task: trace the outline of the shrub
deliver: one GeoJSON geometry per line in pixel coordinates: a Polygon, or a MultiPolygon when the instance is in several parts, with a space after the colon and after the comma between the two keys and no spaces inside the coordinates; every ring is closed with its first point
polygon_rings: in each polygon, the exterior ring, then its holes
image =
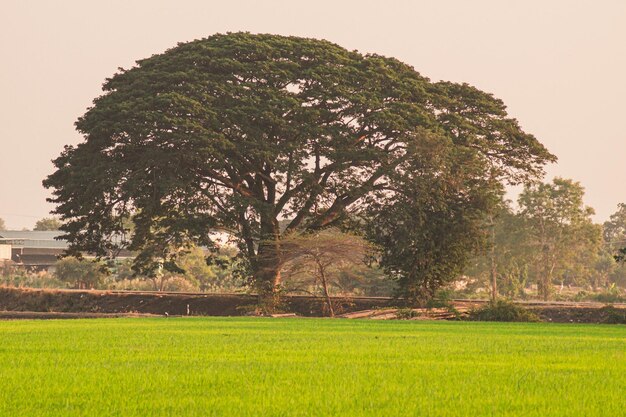
{"type": "Polygon", "coordinates": [[[581,290],[573,297],[573,301],[583,301],[588,299],[589,298],[589,294],[587,291],[583,290],[581,290]]]}
{"type": "Polygon", "coordinates": [[[28,269],[11,261],[6,262],[0,261],[0,286],[14,287],[41,288],[67,288],[68,284],[55,278],[54,275],[46,271],[36,271],[28,269]]]}
{"type": "Polygon", "coordinates": [[[426,308],[449,308],[452,306],[451,301],[453,297],[453,292],[448,289],[441,289],[436,292],[435,296],[426,302],[426,308]]]}
{"type": "Polygon", "coordinates": [[[593,296],[593,300],[596,301],[606,303],[615,303],[626,302],[626,297],[622,295],[620,290],[614,283],[603,292],[597,294],[593,296]]]}
{"type": "Polygon", "coordinates": [[[626,324],[626,309],[618,309],[611,305],[606,306],[601,308],[603,318],[602,323],[607,324],[626,324]]]}
{"type": "Polygon", "coordinates": [[[397,310],[396,314],[396,318],[402,320],[406,320],[417,317],[419,316],[419,312],[416,311],[410,308],[401,308],[397,310]]]}
{"type": "Polygon", "coordinates": [[[514,304],[508,301],[499,300],[494,303],[490,303],[478,309],[470,311],[469,316],[469,320],[484,321],[513,322],[536,322],[540,321],[539,317],[535,314],[520,306],[514,304]]]}

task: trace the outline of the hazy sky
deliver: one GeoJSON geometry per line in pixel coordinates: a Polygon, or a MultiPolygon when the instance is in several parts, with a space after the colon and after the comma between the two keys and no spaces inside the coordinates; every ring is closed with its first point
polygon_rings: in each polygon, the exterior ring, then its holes
{"type": "Polygon", "coordinates": [[[555,175],[576,179],[587,188],[586,202],[597,210],[596,221],[604,221],[626,197],[626,130],[626,0],[448,1],[368,1],[362,0],[340,1],[158,1],[154,0],[92,1],[25,1],[2,0],[0,28],[0,215],[11,228],[33,227],[35,220],[47,215],[52,206],[44,201],[48,194],[40,182],[52,169],[51,160],[59,154],[64,145],[81,141],[72,124],[100,93],[100,84],[120,67],[129,68],[136,60],[161,52],[180,42],[206,37],[217,32],[245,31],[324,38],[350,49],[397,57],[431,79],[470,83],[503,99],[525,130],[537,136],[560,160],[548,169],[548,179],[555,175]]]}

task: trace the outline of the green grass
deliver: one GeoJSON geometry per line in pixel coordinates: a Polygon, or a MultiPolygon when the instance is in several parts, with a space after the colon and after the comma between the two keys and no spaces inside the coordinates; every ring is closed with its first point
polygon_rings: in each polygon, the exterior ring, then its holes
{"type": "Polygon", "coordinates": [[[544,416],[626,416],[626,330],[625,326],[396,321],[390,322],[308,319],[199,318],[171,319],[106,319],[100,320],[0,321],[0,416],[181,416],[544,416]]]}

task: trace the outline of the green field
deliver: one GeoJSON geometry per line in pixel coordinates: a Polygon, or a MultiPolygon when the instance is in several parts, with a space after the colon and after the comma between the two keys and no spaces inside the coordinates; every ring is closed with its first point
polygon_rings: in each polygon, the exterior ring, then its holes
{"type": "Polygon", "coordinates": [[[164,319],[119,319],[31,321],[0,321],[0,416],[234,416],[626,416],[626,326],[480,323],[473,322],[363,321],[311,319],[205,318],[164,319]]]}

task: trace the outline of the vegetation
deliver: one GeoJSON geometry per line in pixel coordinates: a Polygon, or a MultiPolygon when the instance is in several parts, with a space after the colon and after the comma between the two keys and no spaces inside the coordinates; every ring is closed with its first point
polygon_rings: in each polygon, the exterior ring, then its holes
{"type": "Polygon", "coordinates": [[[622,298],[620,287],[626,286],[626,266],[615,262],[624,235],[621,228],[626,228],[623,205],[618,206],[618,212],[612,216],[610,221],[602,225],[593,223],[590,216],[594,211],[583,203],[584,191],[580,184],[566,179],[557,178],[552,183],[528,185],[518,199],[518,210],[512,209],[509,203],[503,202],[495,213],[493,223],[488,225],[492,234],[490,241],[491,248],[475,259],[472,266],[465,271],[466,278],[474,284],[469,286],[468,292],[475,291],[477,287],[495,287],[491,281],[494,277],[498,295],[513,299],[518,298],[538,297],[542,299],[587,299],[592,300],[596,297],[615,300],[622,298]]]}
{"type": "Polygon", "coordinates": [[[331,297],[333,290],[341,292],[346,291],[342,286],[342,271],[362,266],[373,251],[373,247],[364,240],[356,236],[342,233],[336,230],[327,229],[320,232],[304,235],[292,234],[282,240],[280,257],[283,264],[281,270],[287,285],[286,289],[291,292],[300,291],[314,295],[321,294],[325,299],[327,314],[333,318],[335,314],[331,297]]]}
{"type": "Polygon", "coordinates": [[[603,306],[602,311],[605,316],[603,323],[607,324],[626,324],[626,310],[622,309],[616,309],[613,305],[608,305],[604,307],[603,306]]]}
{"type": "Polygon", "coordinates": [[[581,185],[570,180],[556,178],[550,183],[527,186],[519,198],[520,210],[528,234],[529,244],[536,245],[538,249],[535,253],[537,257],[534,262],[536,280],[540,297],[546,300],[550,297],[554,276],[558,272],[564,275],[571,271],[572,266],[578,265],[583,267],[588,266],[591,262],[574,262],[588,255],[597,253],[601,237],[601,229],[592,223],[590,216],[594,213],[592,208],[584,206],[583,199],[584,191],[581,185]]]}
{"type": "Polygon", "coordinates": [[[36,231],[54,231],[59,230],[62,225],[62,223],[58,218],[54,217],[50,217],[48,218],[43,218],[37,221],[33,230],[36,231]]]}
{"type": "Polygon", "coordinates": [[[81,260],[71,257],[60,260],[55,263],[54,273],[57,279],[68,284],[74,288],[83,289],[91,289],[98,288],[104,280],[108,272],[104,264],[87,260],[81,260]]]}
{"type": "Polygon", "coordinates": [[[0,231],[6,230],[6,225],[4,219],[0,218],[0,231]]]}
{"type": "Polygon", "coordinates": [[[623,415],[623,395],[626,382],[626,363],[623,359],[626,331],[622,326],[399,321],[389,322],[311,319],[187,318],[0,322],[3,339],[0,354],[0,414],[13,417],[109,415],[138,416],[251,416],[270,415],[293,416],[390,416],[409,415],[454,416],[614,416],[623,415]]]}
{"type": "Polygon", "coordinates": [[[538,316],[522,307],[514,304],[508,301],[498,300],[470,312],[470,319],[480,321],[511,322],[536,322],[540,321],[538,316]]]}
{"type": "Polygon", "coordinates": [[[35,288],[68,288],[68,283],[57,279],[55,275],[48,271],[30,271],[20,266],[15,265],[11,262],[0,262],[0,286],[35,288]]]}
{"type": "Polygon", "coordinates": [[[104,83],[104,93],[75,125],[86,141],[69,147],[54,161],[57,170],[43,182],[52,192],[72,255],[87,252],[106,258],[126,248],[137,252],[134,271],[153,277],[161,268],[180,273],[179,257],[192,245],[214,247],[213,231],[224,231],[239,246],[241,262],[259,292],[272,294],[280,287],[281,240],[292,232],[309,233],[331,226],[347,227],[385,248],[380,265],[397,280],[405,296],[429,298],[437,287],[454,279],[481,242],[480,215],[488,210],[505,182],[515,183],[539,177],[545,163],[556,160],[533,136],[524,132],[498,99],[466,84],[432,82],[396,59],[352,52],[329,42],[303,38],[233,33],[181,44],[165,53],[139,61],[134,69],[122,70],[104,83]],[[283,230],[280,219],[289,219],[283,230]]]}

